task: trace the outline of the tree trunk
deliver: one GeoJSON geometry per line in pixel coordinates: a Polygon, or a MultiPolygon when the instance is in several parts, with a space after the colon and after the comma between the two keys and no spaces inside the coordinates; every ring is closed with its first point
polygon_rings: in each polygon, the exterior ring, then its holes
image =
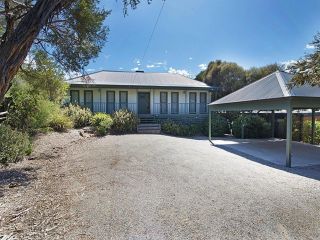
{"type": "Polygon", "coordinates": [[[24,61],[35,39],[46,24],[48,20],[55,12],[63,7],[67,3],[71,0],[38,0],[34,7],[24,16],[7,40],[0,44],[0,103],[3,101],[5,93],[9,90],[10,83],[18,71],[20,67],[24,61]]]}

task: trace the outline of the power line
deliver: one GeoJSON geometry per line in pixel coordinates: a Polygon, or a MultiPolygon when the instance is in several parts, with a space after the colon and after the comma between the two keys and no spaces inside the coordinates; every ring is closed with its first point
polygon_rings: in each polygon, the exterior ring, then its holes
{"type": "Polygon", "coordinates": [[[148,41],[146,47],[144,51],[143,56],[141,60],[141,64],[143,63],[151,42],[157,26],[161,15],[164,8],[165,2],[167,0],[163,0],[163,2],[162,6],[160,10],[154,26],[152,32],[148,41]]]}
{"type": "MultiPolygon", "coordinates": [[[[152,32],[148,41],[141,60],[140,63],[140,65],[142,65],[144,61],[146,54],[150,46],[150,44],[152,40],[154,34],[159,21],[161,15],[164,8],[165,2],[167,0],[163,0],[163,3],[160,10],[154,26],[152,32]]],[[[137,73],[136,71],[133,77],[133,82],[135,82],[136,77],[137,73]]]]}

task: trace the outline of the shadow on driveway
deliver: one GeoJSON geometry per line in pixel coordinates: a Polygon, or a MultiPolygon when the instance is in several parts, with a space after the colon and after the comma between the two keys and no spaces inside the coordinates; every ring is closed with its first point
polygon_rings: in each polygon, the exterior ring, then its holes
{"type": "Polygon", "coordinates": [[[19,186],[27,186],[30,182],[31,181],[36,178],[35,175],[35,169],[30,167],[23,167],[25,168],[11,169],[4,169],[0,170],[0,197],[4,197],[4,192],[6,188],[13,188],[19,186]]]}

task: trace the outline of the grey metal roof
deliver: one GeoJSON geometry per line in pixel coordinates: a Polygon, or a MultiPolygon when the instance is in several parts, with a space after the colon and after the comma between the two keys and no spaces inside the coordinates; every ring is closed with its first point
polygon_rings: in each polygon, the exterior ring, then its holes
{"type": "Polygon", "coordinates": [[[193,88],[200,88],[207,89],[211,87],[202,82],[188,78],[184,76],[178,74],[166,73],[159,73],[137,72],[108,71],[103,71],[93,73],[88,75],[91,79],[89,83],[84,81],[83,77],[79,77],[75,78],[69,80],[68,83],[72,85],[92,85],[99,86],[97,85],[110,86],[116,86],[145,87],[162,87],[193,88]]]}
{"type": "Polygon", "coordinates": [[[313,87],[309,85],[298,86],[290,87],[290,82],[293,76],[291,74],[284,72],[277,71],[263,78],[240,89],[222,98],[210,103],[210,105],[216,105],[254,101],[268,100],[275,99],[293,97],[320,97],[320,87],[313,87]]]}

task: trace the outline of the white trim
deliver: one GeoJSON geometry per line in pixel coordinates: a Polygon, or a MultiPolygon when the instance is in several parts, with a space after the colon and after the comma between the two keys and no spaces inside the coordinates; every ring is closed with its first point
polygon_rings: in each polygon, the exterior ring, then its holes
{"type": "Polygon", "coordinates": [[[277,71],[276,74],[280,87],[285,97],[294,96],[294,93],[293,95],[292,91],[289,90],[287,85],[285,81],[282,76],[280,71],[277,71]]]}

